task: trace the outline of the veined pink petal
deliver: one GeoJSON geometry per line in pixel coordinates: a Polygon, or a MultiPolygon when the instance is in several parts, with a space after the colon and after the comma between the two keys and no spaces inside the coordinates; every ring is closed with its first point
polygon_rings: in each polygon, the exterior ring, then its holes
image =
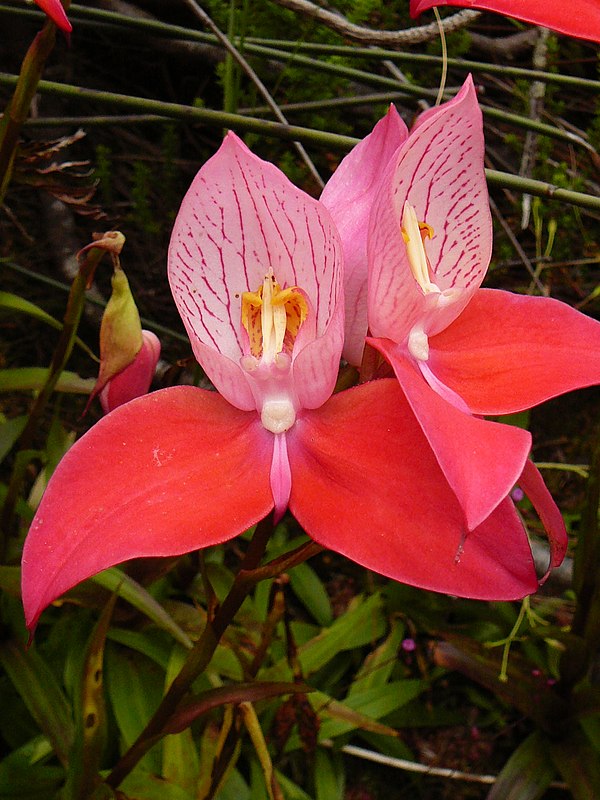
{"type": "Polygon", "coordinates": [[[515,483],[519,480],[531,448],[531,435],[526,431],[515,427],[483,420],[460,411],[430,388],[400,347],[387,340],[368,339],[369,343],[381,351],[393,367],[395,374],[448,482],[464,511],[468,529],[472,530],[482,523],[510,492],[515,483]]]}
{"type": "MultiPolygon", "coordinates": [[[[339,343],[343,324],[342,252],[339,236],[327,210],[318,202],[299,190],[273,165],[254,156],[235,134],[229,132],[218,152],[201,168],[184,199],[175,223],[169,250],[169,279],[175,300],[189,335],[196,356],[219,391],[233,404],[242,408],[249,408],[247,376],[237,362],[245,354],[241,318],[241,294],[247,291],[257,292],[270,268],[281,287],[298,286],[306,293],[314,310],[316,338],[312,344],[310,367],[318,360],[314,351],[322,347],[324,352],[319,375],[311,374],[311,387],[297,387],[310,393],[312,403],[325,401],[333,389],[337,372],[330,369],[332,342],[339,343]]],[[[302,373],[304,367],[300,363],[294,371],[302,373]]]]}
{"type": "Polygon", "coordinates": [[[342,160],[322,192],[321,201],[330,211],[341,237],[344,250],[344,262],[345,308],[346,312],[344,358],[350,363],[356,366],[360,365],[367,331],[367,235],[369,214],[380,183],[384,167],[398,148],[408,137],[407,127],[392,104],[387,114],[376,125],[372,131],[342,160]]]}
{"type": "Polygon", "coordinates": [[[492,227],[483,165],[484,147],[482,120],[472,79],[468,77],[463,87],[454,99],[428,114],[424,122],[418,125],[386,168],[379,195],[371,214],[368,245],[369,271],[369,325],[372,335],[403,343],[417,323],[429,336],[443,329],[458,316],[482,281],[489,263],[492,243],[492,227]],[[425,248],[431,267],[431,278],[443,294],[425,294],[413,276],[401,230],[402,217],[405,201],[414,207],[418,220],[432,226],[434,235],[426,241],[425,248]]]}
{"type": "Polygon", "coordinates": [[[505,499],[482,525],[467,533],[461,507],[442,474],[431,449],[396,381],[383,379],[336,394],[322,408],[301,413],[294,428],[287,433],[292,479],[290,510],[315,541],[350,558],[371,570],[412,585],[461,596],[485,599],[515,599],[535,591],[538,585],[526,535],[511,502],[505,499]]]}
{"type": "Polygon", "coordinates": [[[564,559],[568,545],[568,538],[564,521],[560,512],[548,490],[539,471],[531,461],[527,460],[521,477],[518,482],[521,487],[531,501],[541,520],[547,533],[550,546],[550,558],[548,568],[540,583],[545,581],[553,568],[560,565],[564,559]]]}
{"type": "Polygon", "coordinates": [[[575,37],[600,42],[600,6],[597,0],[574,0],[568,3],[551,0],[410,0],[410,16],[415,17],[434,6],[455,6],[492,11],[555,30],[561,33],[575,37]]]}
{"type": "Polygon", "coordinates": [[[463,398],[475,414],[508,414],[528,408],[565,392],[600,382],[600,323],[575,310],[564,303],[550,298],[523,296],[500,290],[480,289],[458,319],[441,333],[429,340],[430,350],[429,365],[439,379],[463,398]]]}
{"type": "Polygon", "coordinates": [[[135,360],[119,373],[109,380],[100,393],[99,397],[104,412],[108,413],[123,404],[135,398],[147,393],[151,384],[161,352],[161,344],[157,336],[152,331],[142,330],[143,345],[135,360]]]}
{"type": "Polygon", "coordinates": [[[177,555],[233,538],[265,516],[274,507],[269,478],[274,437],[263,429],[256,414],[237,410],[215,393],[184,386],[154,392],[127,403],[102,419],[67,452],[49,483],[25,543],[22,564],[22,591],[27,624],[33,630],[43,609],[66,590],[103,569],[135,557],[177,555]]]}
{"type": "Polygon", "coordinates": [[[57,26],[67,34],[72,31],[72,26],[68,19],[60,0],[35,0],[36,4],[50,17],[57,26]]]}

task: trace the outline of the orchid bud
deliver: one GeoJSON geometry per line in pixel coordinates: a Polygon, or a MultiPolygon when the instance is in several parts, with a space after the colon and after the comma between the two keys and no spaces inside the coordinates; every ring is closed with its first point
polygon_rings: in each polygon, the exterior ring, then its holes
{"type": "Polygon", "coordinates": [[[90,401],[101,393],[101,403],[106,413],[121,404],[148,391],[160,353],[160,342],[154,334],[142,330],[139,315],[124,271],[117,265],[112,278],[112,292],[103,316],[100,331],[100,370],[90,401]]]}
{"type": "Polygon", "coordinates": [[[101,391],[99,397],[104,412],[108,413],[120,405],[147,393],[153,378],[158,360],[160,356],[161,346],[158,337],[150,331],[142,330],[142,346],[133,362],[109,380],[101,391]]]}

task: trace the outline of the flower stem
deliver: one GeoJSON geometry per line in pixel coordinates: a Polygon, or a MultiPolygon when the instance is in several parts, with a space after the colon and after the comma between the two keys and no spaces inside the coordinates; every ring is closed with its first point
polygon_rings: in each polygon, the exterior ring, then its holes
{"type": "Polygon", "coordinates": [[[29,48],[23,61],[13,96],[6,111],[0,120],[0,204],[1,204],[10,181],[21,128],[28,115],[31,102],[36,91],[47,59],[55,44],[56,26],[49,19],[44,25],[42,31],[37,34],[29,48]]]}
{"type": "MultiPolygon", "coordinates": [[[[27,423],[18,441],[19,451],[27,451],[31,449],[41,417],[71,354],[75,341],[79,323],[85,302],[85,290],[104,251],[94,248],[88,254],[73,281],[70,291],[62,329],[48,372],[48,376],[32,407],[27,423]]],[[[4,560],[7,542],[10,531],[23,477],[23,470],[14,469],[12,473],[0,519],[0,563],[4,560]]]]}
{"type": "Polygon", "coordinates": [[[113,788],[117,787],[152,746],[162,738],[165,726],[196,679],[209,664],[221,638],[251,590],[261,580],[275,576],[308,559],[322,549],[317,543],[309,542],[259,568],[259,565],[273,530],[273,513],[256,525],[255,532],[230,590],[212,619],[208,618],[205,629],[189,654],[180,672],[175,678],[149,722],[138,738],[126,752],[106,779],[106,783],[113,788]]]}

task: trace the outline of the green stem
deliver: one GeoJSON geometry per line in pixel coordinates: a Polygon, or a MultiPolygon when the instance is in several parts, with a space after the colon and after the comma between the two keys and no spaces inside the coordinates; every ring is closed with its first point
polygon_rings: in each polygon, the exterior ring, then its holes
{"type": "MultiPolygon", "coordinates": [[[[244,132],[254,132],[287,140],[295,140],[348,150],[358,142],[356,138],[307,128],[253,118],[210,109],[201,108],[163,101],[125,95],[104,91],[81,88],[76,86],[43,80],[39,82],[39,92],[71,98],[77,101],[86,100],[99,104],[142,111],[160,115],[164,117],[204,123],[214,128],[229,128],[244,132]]],[[[14,85],[17,80],[16,76],[0,72],[0,85],[14,85]]]]}
{"type": "MultiPolygon", "coordinates": [[[[415,64],[438,65],[443,59],[439,56],[408,51],[396,51],[378,47],[364,47],[352,45],[340,45],[255,37],[246,37],[244,48],[251,53],[258,52],[253,48],[262,47],[279,50],[282,57],[288,57],[290,51],[311,53],[317,56],[337,55],[352,58],[396,61],[415,64]]],[[[128,28],[139,30],[148,34],[210,44],[217,43],[216,37],[208,33],[166,23],[156,20],[130,17],[114,12],[73,4],[70,8],[70,16],[77,21],[77,27],[93,26],[96,31],[101,24],[122,30],[128,28]]],[[[460,58],[448,58],[448,66],[466,72],[470,71],[536,80],[588,90],[592,92],[600,92],[600,81],[576,76],[502,64],[495,64],[460,58]]],[[[32,18],[40,18],[40,11],[0,4],[0,12],[32,18]]]]}
{"type": "Polygon", "coordinates": [[[320,552],[322,548],[314,542],[309,542],[262,567],[258,567],[273,529],[272,514],[259,523],[231,588],[212,620],[208,618],[204,631],[190,652],[180,672],[173,681],[154,714],[138,738],[122,757],[105,781],[109,786],[116,788],[154,744],[162,738],[164,727],[174,713],[196,679],[206,668],[210,662],[221,638],[244,601],[257,583],[266,578],[273,577],[320,552]]]}
{"type": "MultiPolygon", "coordinates": [[[[85,302],[85,293],[88,282],[103,254],[102,250],[92,249],[74,280],[70,291],[62,330],[48,372],[47,380],[36,399],[18,443],[20,451],[31,449],[42,415],[71,354],[75,342],[77,330],[85,302]]],[[[22,482],[22,472],[15,469],[12,474],[0,520],[0,561],[3,561],[22,482]]]]}
{"type": "MultiPolygon", "coordinates": [[[[70,288],[67,284],[23,267],[20,265],[8,260],[0,259],[0,263],[24,276],[47,286],[50,286],[66,293],[70,293],[70,288]]],[[[140,317],[143,327],[153,331],[158,334],[166,336],[189,345],[189,338],[185,335],[166,326],[156,322],[146,317],[140,317]]],[[[108,301],[94,297],[86,297],[85,302],[102,309],[106,308],[107,302],[108,301]]]]}
{"type": "Polygon", "coordinates": [[[35,93],[47,59],[54,46],[56,33],[56,26],[49,19],[45,24],[41,32],[37,34],[29,48],[22,64],[13,96],[6,111],[0,120],[0,205],[2,202],[12,174],[13,166],[21,129],[29,113],[31,102],[35,93]]]}
{"type": "MultiPolygon", "coordinates": [[[[359,142],[356,138],[322,131],[212,110],[192,107],[179,104],[88,89],[47,81],[40,81],[38,87],[41,92],[133,109],[144,110],[171,118],[203,122],[215,127],[226,127],[243,132],[250,131],[287,140],[296,140],[348,151],[359,142]]],[[[486,174],[489,184],[555,200],[596,211],[600,210],[600,197],[560,188],[545,182],[487,169],[486,174]]],[[[0,84],[10,85],[16,82],[15,76],[0,72],[0,84]]]]}

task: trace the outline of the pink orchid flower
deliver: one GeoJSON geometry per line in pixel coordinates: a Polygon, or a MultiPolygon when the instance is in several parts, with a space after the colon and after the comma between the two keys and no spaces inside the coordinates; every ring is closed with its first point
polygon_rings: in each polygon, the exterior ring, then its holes
{"type": "MultiPolygon", "coordinates": [[[[386,164],[396,159],[401,145],[410,153],[414,134],[409,134],[393,105],[385,117],[376,125],[373,131],[344,158],[324,189],[321,200],[328,207],[341,234],[346,262],[350,267],[345,276],[346,318],[346,342],[343,356],[354,366],[360,366],[368,330],[367,297],[368,267],[367,242],[370,216],[373,205],[381,193],[386,164]]],[[[451,448],[447,443],[445,454],[432,443],[449,480],[466,512],[467,524],[471,527],[478,525],[509,492],[521,475],[531,447],[531,436],[524,431],[509,426],[488,424],[456,414],[451,439],[451,448]],[[473,448],[469,458],[465,458],[463,444],[472,431],[476,435],[477,447],[473,448]]],[[[487,196],[482,165],[484,145],[480,112],[471,87],[467,98],[476,120],[476,151],[469,167],[473,181],[468,188],[480,197],[487,196]]],[[[487,201],[478,208],[483,251],[479,254],[486,265],[491,251],[491,222],[487,201]]],[[[431,109],[418,117],[416,129],[430,117],[439,118],[439,125],[453,107],[448,103],[439,109],[431,109]]],[[[400,228],[398,224],[390,241],[390,247],[396,247],[400,228]]],[[[465,154],[454,146],[454,159],[463,159],[465,154]]],[[[378,219],[374,216],[372,224],[378,227],[378,219]]]]}
{"type": "Polygon", "coordinates": [[[544,27],[550,28],[560,33],[579,38],[600,42],[600,3],[596,0],[575,0],[569,3],[552,0],[410,0],[410,14],[414,18],[435,6],[456,6],[491,11],[544,27]]]}
{"type": "Polygon", "coordinates": [[[119,406],[147,393],[152,382],[160,355],[161,349],[160,341],[154,333],[146,330],[142,330],[142,346],[132,362],[106,382],[99,394],[100,402],[105,413],[108,413],[119,406]]]}
{"type": "MultiPolygon", "coordinates": [[[[526,534],[510,498],[505,498],[477,528],[468,531],[462,510],[395,379],[375,381],[331,396],[338,370],[344,323],[341,242],[326,208],[294,187],[276,167],[255,157],[233,133],[228,135],[217,154],[202,167],[184,200],[174,227],[169,254],[169,279],[196,356],[221,394],[185,385],[164,389],[123,404],[98,422],[67,452],[49,483],[25,543],[22,565],[22,591],[27,625],[33,630],[44,607],[77,583],[110,566],[138,556],[174,556],[229,540],[273,511],[280,517],[286,506],[313,539],[382,574],[424,588],[483,599],[517,598],[536,590],[538,583],[526,534]]],[[[553,530],[558,524],[543,484],[533,481],[530,497],[544,509],[544,522],[553,530]]],[[[558,563],[562,555],[555,546],[551,563],[558,563]]]]}
{"type": "Polygon", "coordinates": [[[393,104],[386,115],[375,126],[372,132],[367,136],[342,160],[323,190],[320,199],[330,212],[341,236],[344,254],[345,284],[345,338],[343,356],[351,365],[359,366],[361,362],[368,328],[367,313],[367,234],[370,210],[379,188],[384,166],[391,158],[397,149],[408,138],[408,131],[393,104]]]}
{"type": "Polygon", "coordinates": [[[35,0],[35,1],[39,8],[47,14],[57,26],[67,34],[72,31],[72,26],[68,19],[60,0],[35,0]]]}
{"type": "Polygon", "coordinates": [[[479,415],[501,415],[521,411],[561,393],[600,381],[600,324],[552,298],[518,296],[505,291],[479,289],[491,256],[492,229],[483,164],[484,145],[481,114],[470,77],[453,100],[422,115],[410,136],[387,165],[371,214],[368,247],[369,269],[369,342],[388,359],[447,479],[464,510],[469,527],[480,524],[517,481],[526,492],[536,472],[526,459],[531,446],[528,432],[481,419],[479,415]]]}

